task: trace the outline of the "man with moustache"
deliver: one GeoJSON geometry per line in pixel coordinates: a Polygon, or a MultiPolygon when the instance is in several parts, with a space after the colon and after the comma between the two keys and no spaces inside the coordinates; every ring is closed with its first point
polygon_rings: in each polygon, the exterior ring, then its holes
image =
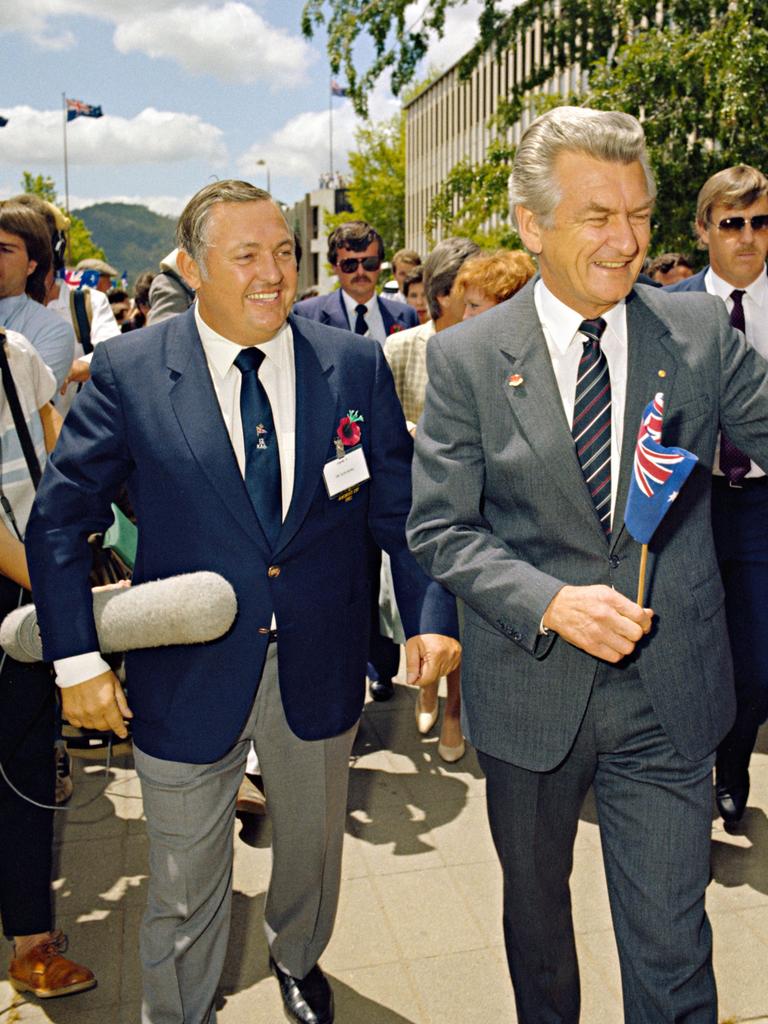
{"type": "Polygon", "coordinates": [[[232,837],[236,798],[251,741],[256,746],[272,824],[273,868],[263,916],[271,961],[288,1017],[300,1024],[331,1024],[334,996],[317,962],[331,936],[338,898],[349,756],[364,697],[369,591],[365,560],[369,532],[390,557],[407,635],[408,680],[425,685],[456,666],[459,655],[453,601],[419,569],[406,547],[404,532],[410,501],[411,444],[380,345],[361,346],[355,336],[289,315],[298,283],[293,234],[269,194],[245,182],[223,181],[206,186],[189,202],[178,223],[179,269],[196,293],[196,304],[185,313],[96,346],[89,380],[74,403],[41,484],[27,534],[31,576],[46,657],[54,661],[65,714],[73,724],[125,734],[124,716],[133,721],[134,754],[150,839],[150,883],[141,939],[145,1024],[214,1024],[217,987],[227,951],[231,899],[232,837]],[[228,634],[210,644],[129,651],[125,662],[131,707],[117,679],[100,659],[88,583],[88,535],[110,522],[110,497],[125,480],[140,529],[134,583],[207,568],[229,580],[237,595],[238,615],[228,634]]]}
{"type": "Polygon", "coordinates": [[[569,884],[579,811],[589,786],[593,786],[622,979],[625,1021],[634,1024],[713,1024],[718,1016],[705,892],[710,877],[711,779],[715,750],[732,725],[735,706],[723,591],[711,528],[710,493],[718,426],[762,464],[768,459],[768,364],[729,323],[723,302],[705,294],[669,295],[663,289],[634,284],[648,247],[655,186],[638,120],[624,113],[564,106],[540,116],[527,128],[518,146],[510,182],[512,220],[542,273],[508,301],[429,340],[427,400],[417,435],[409,542],[423,567],[464,601],[462,688],[465,729],[487,778],[487,812],[503,872],[505,942],[520,1024],[577,1024],[580,993],[569,884]],[[625,529],[624,513],[642,412],[657,391],[665,392],[662,444],[684,447],[700,460],[653,536],[645,595],[636,603],[641,547],[625,529]]]}
{"type": "MultiPolygon", "coordinates": [[[[713,466],[712,495],[713,530],[726,596],[726,613],[735,673],[737,711],[735,723],[718,748],[716,763],[716,802],[726,826],[735,825],[744,815],[749,792],[749,763],[759,727],[768,715],[768,479],[764,469],[735,448],[726,434],[720,441],[718,456],[713,466]]],[[[765,270],[768,251],[768,179],[757,169],[747,165],[736,165],[717,172],[704,184],[697,198],[696,229],[701,246],[708,250],[710,265],[694,276],[667,289],[678,293],[705,292],[723,299],[731,322],[764,357],[768,357],[768,277],[765,270]]]]}

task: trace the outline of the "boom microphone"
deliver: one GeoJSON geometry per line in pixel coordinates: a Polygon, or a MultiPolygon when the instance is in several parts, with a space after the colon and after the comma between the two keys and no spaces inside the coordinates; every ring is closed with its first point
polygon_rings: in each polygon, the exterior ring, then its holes
{"type": "MultiPolygon", "coordinates": [[[[93,595],[93,608],[100,652],[107,653],[144,648],[204,643],[219,638],[231,628],[237,613],[237,599],[231,584],[219,574],[207,571],[199,571],[128,587],[96,591],[93,595]]],[[[30,663],[43,660],[42,644],[34,605],[26,605],[7,614],[0,625],[0,646],[17,661],[30,663]]]]}

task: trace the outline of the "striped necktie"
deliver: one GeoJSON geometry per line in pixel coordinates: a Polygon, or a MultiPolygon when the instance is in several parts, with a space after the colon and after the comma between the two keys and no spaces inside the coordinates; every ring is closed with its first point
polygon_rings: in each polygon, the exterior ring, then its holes
{"type": "Polygon", "coordinates": [[[578,369],[572,431],[578,459],[602,528],[608,539],[611,532],[611,391],[609,370],[607,360],[600,346],[600,339],[606,327],[605,319],[584,320],[578,330],[584,337],[583,352],[578,369]]]}

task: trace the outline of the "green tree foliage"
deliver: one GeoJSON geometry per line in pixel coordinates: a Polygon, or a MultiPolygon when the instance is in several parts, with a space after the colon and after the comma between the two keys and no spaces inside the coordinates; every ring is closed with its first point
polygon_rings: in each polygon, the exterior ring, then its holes
{"type": "Polygon", "coordinates": [[[375,227],[384,240],[385,252],[388,258],[404,245],[405,231],[405,116],[399,112],[388,120],[377,123],[366,122],[356,130],[356,149],[348,154],[350,169],[348,196],[352,211],[325,217],[330,230],[347,221],[363,219],[375,227]]]}
{"type": "MultiPolygon", "coordinates": [[[[553,54],[549,66],[535,69],[512,90],[491,124],[493,140],[483,164],[459,163],[445,180],[432,205],[426,230],[470,234],[478,240],[516,244],[515,236],[506,227],[506,179],[514,154],[505,130],[516,121],[526,103],[536,102],[531,92],[558,70],[577,64],[589,74],[590,87],[586,96],[557,98],[554,102],[575,102],[607,109],[623,109],[640,117],[646,126],[650,155],[660,183],[654,249],[691,248],[690,224],[697,189],[712,172],[740,161],[768,168],[768,136],[760,129],[768,83],[768,5],[759,0],[665,0],[662,13],[654,0],[561,0],[556,17],[552,0],[530,0],[503,12],[499,0],[484,0],[477,43],[460,62],[460,74],[466,78],[487,48],[500,54],[541,17],[543,21],[543,51],[553,54]],[[479,229],[485,218],[495,214],[500,225],[491,236],[479,229]]],[[[377,78],[389,69],[395,94],[408,84],[430,39],[442,34],[446,11],[468,0],[431,0],[416,28],[404,25],[405,0],[307,0],[304,11],[304,32],[310,34],[315,26],[327,22],[329,61],[335,74],[343,69],[356,109],[365,110],[365,99],[377,78]],[[355,46],[364,31],[372,34],[376,56],[368,69],[355,71],[355,46]]]]}
{"type": "MultiPolygon", "coordinates": [[[[94,243],[89,230],[80,218],[70,213],[70,226],[68,233],[67,263],[74,267],[81,259],[90,258],[105,259],[104,250],[94,243]]],[[[34,176],[29,172],[24,171],[22,181],[22,192],[34,194],[55,205],[60,206],[57,196],[55,184],[51,177],[39,174],[34,176]]]]}

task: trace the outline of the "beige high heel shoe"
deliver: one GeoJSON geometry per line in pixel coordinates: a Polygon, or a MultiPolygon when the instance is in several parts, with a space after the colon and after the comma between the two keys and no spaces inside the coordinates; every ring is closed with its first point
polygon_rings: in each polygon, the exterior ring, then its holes
{"type": "Polygon", "coordinates": [[[435,706],[432,711],[423,710],[421,703],[422,691],[420,688],[415,705],[415,717],[418,733],[424,735],[430,732],[437,720],[439,712],[439,700],[436,699],[435,706]]]}

